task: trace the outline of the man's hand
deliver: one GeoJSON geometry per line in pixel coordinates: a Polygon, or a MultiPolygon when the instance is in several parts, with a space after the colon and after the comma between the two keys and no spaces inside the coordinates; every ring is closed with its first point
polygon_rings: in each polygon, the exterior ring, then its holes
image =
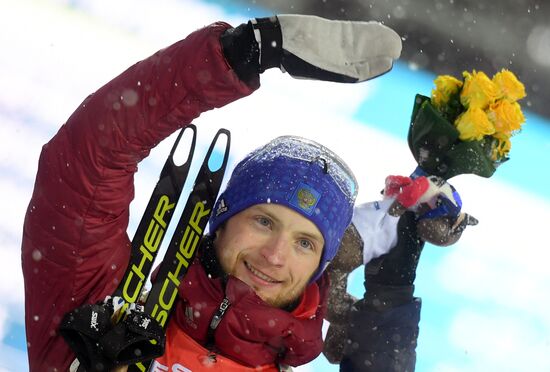
{"type": "Polygon", "coordinates": [[[221,38],[224,54],[230,64],[243,81],[252,81],[260,73],[267,69],[276,67],[296,78],[301,78],[350,83],[360,82],[374,78],[389,71],[392,67],[394,62],[400,55],[402,46],[400,37],[394,30],[378,22],[367,22],[331,20],[309,15],[280,15],[267,18],[252,19],[247,23],[226,31],[221,38]]]}
{"type": "Polygon", "coordinates": [[[282,68],[294,77],[336,81],[341,82],[359,82],[371,79],[387,72],[392,68],[394,60],[399,58],[402,46],[400,37],[394,30],[378,22],[363,22],[330,20],[314,16],[304,15],[278,15],[278,20],[281,26],[283,55],[282,62],[282,68]]]}

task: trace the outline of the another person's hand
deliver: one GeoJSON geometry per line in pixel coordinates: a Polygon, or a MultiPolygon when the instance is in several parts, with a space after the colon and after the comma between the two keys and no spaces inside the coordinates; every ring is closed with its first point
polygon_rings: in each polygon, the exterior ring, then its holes
{"type": "Polygon", "coordinates": [[[478,220],[474,217],[466,213],[461,213],[455,218],[448,216],[443,216],[419,219],[417,223],[417,229],[420,239],[438,246],[448,246],[457,242],[460,238],[467,226],[473,226],[478,224],[478,220]]]}
{"type": "Polygon", "coordinates": [[[478,220],[471,215],[461,212],[462,202],[458,193],[454,187],[441,178],[434,176],[420,176],[415,178],[400,176],[387,176],[384,192],[385,197],[397,200],[388,213],[397,216],[401,215],[407,210],[415,212],[417,220],[417,231],[420,239],[439,246],[447,246],[456,243],[467,226],[477,225],[478,220]]]}
{"type": "Polygon", "coordinates": [[[413,211],[417,211],[421,206],[425,205],[431,209],[435,208],[442,197],[454,204],[458,207],[457,202],[453,195],[453,189],[444,179],[434,176],[421,176],[413,179],[413,178],[402,176],[391,175],[386,178],[385,184],[384,197],[394,197],[404,208],[413,211]]]}

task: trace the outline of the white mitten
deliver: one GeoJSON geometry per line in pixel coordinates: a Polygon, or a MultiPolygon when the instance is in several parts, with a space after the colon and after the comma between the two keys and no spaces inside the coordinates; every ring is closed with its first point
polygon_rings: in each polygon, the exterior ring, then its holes
{"type": "Polygon", "coordinates": [[[347,82],[359,82],[371,79],[385,73],[391,69],[394,61],[400,56],[402,46],[401,39],[397,33],[390,28],[378,22],[367,22],[330,20],[315,16],[305,15],[277,15],[281,27],[283,52],[282,63],[282,68],[294,77],[347,82]]]}
{"type": "Polygon", "coordinates": [[[244,82],[254,82],[259,74],[270,68],[277,67],[294,77],[339,82],[354,83],[374,78],[390,70],[401,51],[401,40],[398,34],[390,28],[378,22],[338,21],[307,15],[281,15],[272,17],[251,19],[248,23],[227,30],[221,37],[224,54],[230,65],[244,82]]]}

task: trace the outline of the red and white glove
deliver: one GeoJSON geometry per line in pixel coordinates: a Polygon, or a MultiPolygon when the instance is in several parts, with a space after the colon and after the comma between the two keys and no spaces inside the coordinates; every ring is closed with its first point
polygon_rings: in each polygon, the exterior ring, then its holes
{"type": "Polygon", "coordinates": [[[386,178],[384,193],[385,197],[394,198],[407,209],[414,210],[422,204],[428,204],[431,208],[435,208],[437,204],[437,200],[440,195],[443,195],[451,200],[454,200],[452,196],[452,188],[446,181],[439,177],[433,176],[422,176],[412,179],[410,177],[391,175],[386,178]]]}

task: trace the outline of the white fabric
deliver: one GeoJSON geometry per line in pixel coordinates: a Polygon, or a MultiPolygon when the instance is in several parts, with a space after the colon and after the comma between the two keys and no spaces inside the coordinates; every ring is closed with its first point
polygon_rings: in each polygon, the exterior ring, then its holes
{"type": "MultiPolygon", "coordinates": [[[[254,26],[253,29],[255,39],[258,44],[259,48],[259,61],[258,61],[261,65],[262,60],[262,56],[261,54],[262,50],[261,35],[260,30],[254,26]]],[[[254,25],[257,25],[257,20],[254,18],[249,21],[254,25]]]]}
{"type": "Polygon", "coordinates": [[[76,357],[71,364],[69,368],[69,372],[77,372],[78,368],[79,368],[80,364],[79,360],[76,357]]]}
{"type": "Polygon", "coordinates": [[[363,81],[384,73],[391,69],[393,60],[399,58],[402,46],[401,39],[397,33],[390,28],[377,22],[341,21],[329,20],[315,16],[305,15],[278,15],[282,33],[282,45],[284,49],[307,62],[324,70],[345,75],[363,81]]]}
{"type": "Polygon", "coordinates": [[[397,225],[400,218],[389,215],[387,212],[394,200],[392,199],[372,202],[356,205],[352,221],[359,233],[364,243],[363,252],[363,263],[367,263],[372,259],[389,252],[397,243],[397,225]]]}
{"type": "Polygon", "coordinates": [[[440,196],[443,196],[448,199],[457,207],[457,203],[454,198],[453,191],[449,183],[441,178],[435,176],[427,177],[429,183],[429,187],[427,191],[421,196],[416,204],[419,205],[425,203],[429,205],[433,209],[437,207],[437,201],[440,196]]]}

